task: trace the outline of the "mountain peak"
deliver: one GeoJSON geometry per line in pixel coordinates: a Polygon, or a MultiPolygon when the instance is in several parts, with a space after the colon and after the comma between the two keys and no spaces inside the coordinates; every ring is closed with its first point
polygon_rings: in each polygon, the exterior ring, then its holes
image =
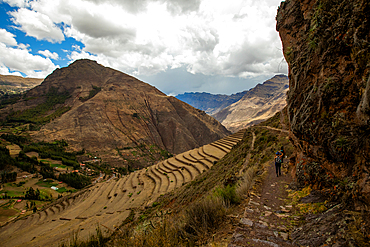
{"type": "Polygon", "coordinates": [[[286,104],[286,93],[289,87],[288,82],[288,77],[284,75],[277,75],[261,84],[259,84],[245,93],[243,97],[238,101],[212,115],[216,119],[222,123],[226,128],[233,132],[235,132],[241,129],[261,122],[273,116],[277,112],[283,109],[286,104]]]}
{"type": "Polygon", "coordinates": [[[173,97],[169,97],[154,87],[135,78],[113,69],[105,67],[92,60],[80,59],[64,68],[56,70],[44,80],[42,84],[29,91],[25,97],[27,101],[22,99],[17,103],[0,110],[0,116],[4,118],[7,116],[14,121],[19,121],[35,123],[41,127],[39,131],[32,133],[34,138],[38,140],[52,141],[56,139],[63,139],[67,141],[72,149],[79,150],[83,148],[92,152],[99,150],[103,151],[105,160],[113,159],[113,162],[122,162],[123,158],[118,156],[116,150],[143,145],[154,145],[160,149],[164,149],[172,153],[179,153],[212,142],[230,133],[213,118],[173,97]],[[34,111],[36,115],[30,114],[29,111],[34,111]],[[39,112],[35,109],[47,109],[39,112]]]}

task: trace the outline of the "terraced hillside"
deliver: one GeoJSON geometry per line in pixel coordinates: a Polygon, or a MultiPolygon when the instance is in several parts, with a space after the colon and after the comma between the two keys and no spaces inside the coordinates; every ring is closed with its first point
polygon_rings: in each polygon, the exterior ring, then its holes
{"type": "Polygon", "coordinates": [[[115,227],[120,225],[130,214],[132,209],[139,209],[152,205],[160,195],[171,191],[194,179],[198,175],[210,169],[214,163],[228,153],[236,143],[242,139],[245,131],[243,130],[232,135],[204,146],[185,152],[141,170],[136,171],[120,178],[113,177],[104,182],[98,183],[74,195],[60,199],[43,210],[21,219],[9,223],[0,229],[1,240],[4,246],[24,246],[27,242],[27,246],[50,246],[57,245],[63,240],[69,239],[73,232],[77,232],[82,239],[95,232],[96,226],[113,231],[115,227]]]}

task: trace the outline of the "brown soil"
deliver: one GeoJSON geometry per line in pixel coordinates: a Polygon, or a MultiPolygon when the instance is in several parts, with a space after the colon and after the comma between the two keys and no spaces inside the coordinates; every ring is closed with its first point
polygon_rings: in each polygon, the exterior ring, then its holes
{"type": "Polygon", "coordinates": [[[16,210],[12,209],[4,209],[0,208],[0,224],[1,222],[5,222],[10,219],[8,218],[12,216],[13,216],[19,213],[16,210]]]}

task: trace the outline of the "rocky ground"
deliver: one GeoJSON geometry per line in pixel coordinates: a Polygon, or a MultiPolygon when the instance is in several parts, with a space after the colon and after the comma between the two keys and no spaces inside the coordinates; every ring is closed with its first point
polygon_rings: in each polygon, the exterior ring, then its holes
{"type": "Polygon", "coordinates": [[[256,183],[255,188],[250,192],[250,196],[241,206],[240,215],[234,217],[234,231],[227,247],[252,246],[337,246],[370,246],[368,226],[370,217],[367,213],[361,212],[351,211],[349,206],[341,202],[330,202],[326,201],[327,197],[319,191],[312,191],[309,186],[301,190],[291,190],[295,187],[290,174],[287,168],[283,169],[283,176],[276,177],[274,163],[269,163],[265,168],[265,172],[256,183]]]}
{"type": "Polygon", "coordinates": [[[228,246],[232,247],[241,246],[294,246],[289,238],[289,230],[291,226],[291,219],[295,220],[292,214],[292,205],[287,203],[286,200],[288,197],[287,187],[291,183],[292,179],[289,173],[286,173],[287,169],[281,176],[277,177],[275,171],[274,163],[269,163],[266,167],[265,174],[262,175],[262,181],[257,181],[258,185],[250,194],[250,199],[245,201],[244,210],[243,214],[240,217],[239,223],[235,230],[230,243],[228,246]]]}

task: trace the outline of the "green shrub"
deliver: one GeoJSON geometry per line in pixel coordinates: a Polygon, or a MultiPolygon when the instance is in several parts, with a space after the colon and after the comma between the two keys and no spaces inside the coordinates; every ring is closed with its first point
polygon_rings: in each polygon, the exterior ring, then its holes
{"type": "Polygon", "coordinates": [[[31,187],[26,191],[25,198],[25,199],[34,200],[40,200],[40,192],[37,188],[36,191],[31,187]]]}
{"type": "MultiPolygon", "coordinates": [[[[17,173],[15,172],[1,171],[0,176],[2,180],[2,183],[4,183],[16,181],[17,175],[17,173]]],[[[22,186],[20,185],[21,186],[16,186],[18,187],[22,186]]]]}
{"type": "Polygon", "coordinates": [[[47,123],[56,118],[60,116],[70,109],[70,107],[60,106],[62,104],[71,96],[67,91],[63,92],[58,92],[58,89],[52,87],[47,94],[43,95],[45,98],[45,102],[40,104],[36,106],[23,111],[17,111],[11,114],[7,118],[8,122],[33,123],[33,124],[42,125],[47,123]],[[54,111],[50,115],[46,115],[51,111],[54,111]]]}
{"type": "Polygon", "coordinates": [[[68,185],[77,189],[80,189],[90,184],[91,182],[90,178],[83,175],[79,175],[78,173],[65,173],[59,175],[59,180],[64,182],[68,184],[68,185]]]}
{"type": "Polygon", "coordinates": [[[71,166],[75,168],[73,169],[77,169],[79,167],[79,163],[73,160],[69,160],[69,159],[62,158],[62,164],[67,166],[71,166]]]}
{"type": "Polygon", "coordinates": [[[221,198],[226,205],[232,204],[236,204],[240,203],[241,198],[240,197],[236,192],[236,186],[235,184],[233,185],[228,185],[225,187],[220,187],[216,188],[215,192],[217,196],[221,198]]]}

